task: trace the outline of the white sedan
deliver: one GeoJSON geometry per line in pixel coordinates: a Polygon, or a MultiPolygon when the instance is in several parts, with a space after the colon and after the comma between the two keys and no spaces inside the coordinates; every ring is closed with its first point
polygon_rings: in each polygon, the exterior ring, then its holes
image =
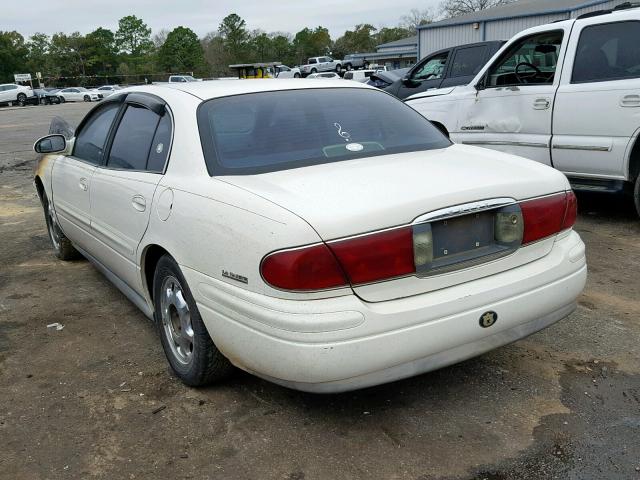
{"type": "Polygon", "coordinates": [[[67,102],[83,101],[85,102],[98,101],[103,98],[103,95],[95,91],[89,90],[83,87],[73,87],[69,88],[66,88],[59,91],[56,94],[62,103],[67,102]]]}
{"type": "Polygon", "coordinates": [[[452,143],[418,113],[390,95],[357,82],[284,80],[276,82],[225,81],[136,87],[113,94],[89,112],[70,139],[51,134],[34,144],[41,155],[34,176],[55,254],[64,261],[81,254],[90,260],[149,317],[155,320],[169,364],[183,383],[196,386],[224,379],[235,366],[285,386],[313,392],[337,392],[383,383],[437,369],[523,338],[571,314],[587,276],[584,244],[572,227],[576,217],[576,200],[564,175],[551,168],[507,154],[452,143]]]}
{"type": "Polygon", "coordinates": [[[333,72],[324,72],[320,73],[315,73],[307,75],[306,79],[341,79],[341,78],[337,73],[333,72]]]}
{"type": "Polygon", "coordinates": [[[121,87],[117,85],[104,85],[91,90],[92,91],[98,94],[100,94],[105,98],[118,91],[122,90],[122,87],[121,87]]]}

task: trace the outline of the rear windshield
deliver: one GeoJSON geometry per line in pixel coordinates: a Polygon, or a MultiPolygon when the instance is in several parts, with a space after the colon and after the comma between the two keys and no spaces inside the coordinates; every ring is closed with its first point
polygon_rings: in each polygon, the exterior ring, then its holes
{"type": "Polygon", "coordinates": [[[198,124],[209,175],[231,175],[256,174],[372,156],[445,148],[452,144],[443,134],[413,109],[389,94],[372,89],[328,88],[262,92],[219,98],[206,101],[198,108],[198,124]]]}

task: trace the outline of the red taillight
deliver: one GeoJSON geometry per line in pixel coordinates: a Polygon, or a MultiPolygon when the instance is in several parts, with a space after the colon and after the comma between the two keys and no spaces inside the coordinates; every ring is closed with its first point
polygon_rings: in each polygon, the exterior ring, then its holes
{"type": "Polygon", "coordinates": [[[348,284],[337,260],[325,244],[320,244],[313,246],[273,253],[264,258],[261,265],[261,272],[265,281],[274,287],[287,290],[320,290],[344,286],[348,284]]]}
{"type": "Polygon", "coordinates": [[[524,232],[522,244],[527,244],[548,237],[572,226],[575,221],[576,215],[577,202],[573,192],[559,194],[527,201],[520,203],[524,221],[524,232]]]}
{"type": "Polygon", "coordinates": [[[362,236],[354,238],[330,243],[329,246],[338,259],[352,284],[363,284],[411,274],[415,272],[413,248],[413,232],[410,226],[362,236]]]}
{"type": "Polygon", "coordinates": [[[573,191],[569,191],[567,194],[567,206],[565,215],[562,227],[563,230],[573,227],[577,218],[577,199],[573,191]]]}

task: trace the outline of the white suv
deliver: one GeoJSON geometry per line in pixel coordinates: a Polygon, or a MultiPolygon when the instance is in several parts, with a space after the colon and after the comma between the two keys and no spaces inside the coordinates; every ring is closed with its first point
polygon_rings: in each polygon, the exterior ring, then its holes
{"type": "Polygon", "coordinates": [[[457,143],[476,145],[523,156],[557,168],[566,174],[575,189],[617,192],[633,189],[636,209],[640,215],[640,30],[640,10],[626,5],[613,10],[595,12],[573,19],[532,28],[517,34],[488,62],[469,85],[427,91],[407,98],[407,103],[445,132],[457,143]]]}
{"type": "Polygon", "coordinates": [[[35,96],[33,90],[29,87],[13,84],[0,84],[0,105],[17,103],[19,105],[24,105],[27,99],[27,98],[35,96]]]}

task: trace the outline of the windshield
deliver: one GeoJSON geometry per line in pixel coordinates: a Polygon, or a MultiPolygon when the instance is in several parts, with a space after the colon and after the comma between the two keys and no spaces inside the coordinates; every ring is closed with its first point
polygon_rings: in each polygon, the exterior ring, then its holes
{"type": "Polygon", "coordinates": [[[445,148],[451,144],[447,138],[420,114],[392,96],[376,90],[343,88],[293,90],[255,93],[212,99],[203,103],[198,110],[198,124],[209,175],[227,175],[254,174],[373,156],[445,148]]]}
{"type": "Polygon", "coordinates": [[[190,76],[184,76],[183,78],[188,82],[193,82],[197,81],[194,77],[190,76]]]}

